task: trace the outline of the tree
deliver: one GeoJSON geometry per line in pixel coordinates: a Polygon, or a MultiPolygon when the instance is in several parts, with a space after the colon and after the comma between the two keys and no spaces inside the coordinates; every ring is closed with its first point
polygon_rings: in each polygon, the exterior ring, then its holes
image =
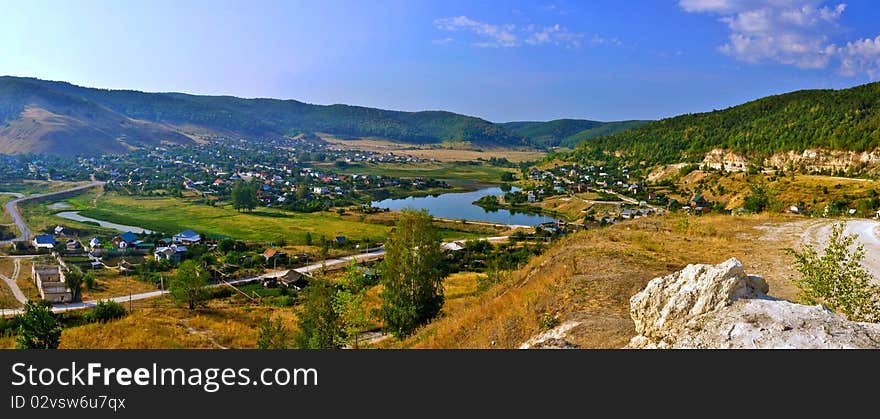
{"type": "Polygon", "coordinates": [[[86,289],[90,290],[94,290],[97,286],[97,282],[94,273],[90,272],[86,272],[88,273],[85,273],[82,280],[84,285],[86,289]]]}
{"type": "Polygon", "coordinates": [[[261,325],[259,336],[257,342],[257,347],[260,349],[288,349],[291,338],[290,340],[290,332],[283,324],[281,318],[275,318],[274,321],[267,316],[261,325]]]}
{"type": "Polygon", "coordinates": [[[313,240],[311,232],[306,232],[305,237],[305,244],[309,246],[311,246],[313,240]]]}
{"type": "Polygon", "coordinates": [[[251,211],[257,207],[258,201],[256,190],[256,186],[245,182],[239,182],[235,184],[231,193],[231,197],[234,208],[239,211],[244,210],[251,211]]]}
{"type": "Polygon", "coordinates": [[[19,322],[18,333],[16,340],[18,348],[23,349],[55,349],[59,346],[62,327],[51,312],[51,304],[47,302],[41,303],[37,303],[33,301],[29,301],[25,304],[23,314],[20,314],[18,320],[19,322]]]}
{"type": "Polygon", "coordinates": [[[771,189],[764,185],[760,185],[750,184],[751,194],[745,198],[743,206],[744,210],[754,213],[760,213],[771,206],[773,199],[773,193],[771,189]]]}
{"type": "Polygon", "coordinates": [[[364,302],[364,274],[357,269],[357,263],[355,259],[351,259],[347,269],[346,277],[341,278],[338,282],[338,286],[334,298],[334,308],[341,322],[343,334],[346,344],[353,344],[356,350],[358,347],[358,336],[368,324],[369,318],[364,302]]]}
{"type": "Polygon", "coordinates": [[[313,278],[303,292],[304,303],[298,317],[299,319],[298,329],[294,336],[294,345],[301,349],[332,349],[339,348],[344,343],[344,339],[340,319],[334,305],[335,290],[333,285],[325,278],[319,275],[313,278]]]}
{"type": "Polygon", "coordinates": [[[821,255],[809,244],[799,251],[787,249],[787,253],[794,257],[795,267],[800,274],[800,278],[793,278],[794,283],[800,288],[800,299],[807,304],[823,304],[833,310],[845,314],[849,320],[876,322],[880,321],[880,287],[872,283],[874,277],[862,267],[860,262],[866,254],[862,244],[855,246],[856,235],[844,235],[845,223],[836,223],[832,227],[828,243],[821,255]]]}
{"type": "Polygon", "coordinates": [[[81,269],[75,265],[71,265],[68,271],[64,276],[65,282],[67,286],[71,291],[72,297],[72,301],[75,301],[79,299],[84,281],[84,275],[81,269]]]}
{"type": "Polygon", "coordinates": [[[385,245],[386,253],[382,271],[382,283],[384,287],[381,294],[382,304],[381,310],[386,329],[399,339],[412,334],[416,328],[428,322],[438,314],[444,302],[443,280],[440,266],[442,259],[439,235],[432,223],[432,218],[426,211],[402,210],[396,226],[391,232],[385,245]]]}
{"type": "Polygon", "coordinates": [[[192,260],[186,260],[180,264],[176,273],[169,282],[169,291],[174,300],[181,304],[186,303],[191,311],[195,309],[197,305],[201,304],[207,296],[205,288],[208,284],[208,274],[202,266],[192,260]]]}

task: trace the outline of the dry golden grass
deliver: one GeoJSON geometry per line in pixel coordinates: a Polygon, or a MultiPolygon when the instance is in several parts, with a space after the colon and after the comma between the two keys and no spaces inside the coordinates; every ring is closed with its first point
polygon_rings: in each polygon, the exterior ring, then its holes
{"type": "Polygon", "coordinates": [[[11,289],[8,287],[4,281],[0,281],[0,307],[5,309],[10,308],[18,308],[22,306],[14,296],[11,289]]]}
{"type": "Polygon", "coordinates": [[[14,259],[7,257],[0,257],[0,273],[8,277],[11,277],[14,271],[14,259]]]}
{"type": "Polygon", "coordinates": [[[583,323],[568,339],[584,348],[616,348],[624,346],[635,333],[629,314],[629,298],[644,287],[650,279],[677,271],[690,263],[719,263],[731,257],[740,258],[748,272],[765,276],[771,287],[771,294],[783,298],[795,298],[795,290],[787,278],[792,272],[783,250],[796,235],[766,240],[764,227],[789,223],[790,219],[764,216],[740,217],[714,215],[702,217],[670,216],[633,220],[605,229],[587,231],[564,238],[545,254],[532,260],[527,266],[511,274],[499,284],[483,293],[465,297],[446,305],[439,319],[417,331],[415,335],[401,342],[390,339],[377,345],[384,347],[429,348],[514,348],[542,330],[538,320],[546,313],[557,316],[561,321],[575,320],[583,323]]]}
{"type": "Polygon", "coordinates": [[[766,185],[772,192],[774,198],[785,211],[789,206],[803,203],[807,205],[820,207],[831,201],[842,199],[847,196],[851,199],[867,198],[873,189],[880,192],[880,183],[872,180],[842,178],[838,177],[814,175],[770,176],[762,174],[750,175],[743,173],[734,173],[722,174],[697,170],[678,180],[678,187],[682,193],[670,197],[677,198],[681,202],[685,202],[698,192],[702,194],[711,202],[726,202],[725,209],[735,209],[742,206],[746,197],[751,194],[750,185],[766,185]]]}
{"type": "Polygon", "coordinates": [[[64,329],[61,339],[61,348],[152,349],[205,348],[254,348],[258,337],[260,324],[267,317],[280,317],[288,327],[293,328],[295,317],[292,309],[246,304],[237,304],[228,300],[211,301],[206,308],[192,311],[174,306],[166,296],[144,304],[122,319],[102,324],[92,324],[64,329]]]}
{"type": "Polygon", "coordinates": [[[497,148],[487,149],[452,143],[444,144],[417,145],[391,142],[386,140],[372,138],[356,140],[345,140],[326,136],[321,138],[343,149],[368,151],[384,153],[391,152],[397,154],[409,155],[426,159],[435,159],[439,161],[472,161],[476,159],[505,158],[512,162],[529,161],[537,160],[543,157],[545,153],[533,150],[522,150],[506,148],[497,148]]]}
{"type": "Polygon", "coordinates": [[[21,266],[19,275],[16,282],[21,290],[28,298],[37,300],[40,299],[39,291],[33,281],[31,272],[32,266],[31,260],[23,258],[20,260],[21,266]]]}
{"type": "Polygon", "coordinates": [[[99,271],[93,271],[96,275],[97,286],[94,289],[90,290],[83,287],[81,295],[82,300],[95,300],[153,291],[158,288],[150,283],[143,282],[132,276],[122,276],[117,272],[113,270],[101,270],[99,271]]]}

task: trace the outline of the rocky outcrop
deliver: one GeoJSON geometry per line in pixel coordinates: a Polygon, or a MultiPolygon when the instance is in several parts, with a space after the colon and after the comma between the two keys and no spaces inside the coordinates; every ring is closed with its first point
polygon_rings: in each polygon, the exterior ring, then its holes
{"type": "Polygon", "coordinates": [[[880,151],[860,152],[842,150],[808,149],[801,152],[792,151],[781,153],[776,153],[764,161],[764,167],[793,168],[805,168],[812,171],[835,170],[844,170],[863,163],[869,167],[877,167],[880,163],[880,151]]]}
{"type": "Polygon", "coordinates": [[[520,346],[519,349],[575,349],[579,347],[567,340],[567,335],[569,331],[580,325],[580,322],[572,321],[568,321],[543,333],[534,336],[520,346]]]}
{"type": "Polygon", "coordinates": [[[746,171],[749,166],[749,161],[747,158],[732,151],[723,149],[714,149],[707,153],[702,162],[701,166],[706,166],[718,170],[724,170],[730,172],[737,172],[746,171]]]}
{"type": "Polygon", "coordinates": [[[651,280],[645,288],[630,299],[630,312],[638,335],[630,341],[627,348],[880,348],[880,324],[851,322],[821,306],[808,306],[768,297],[769,286],[761,277],[747,275],[739,261],[733,258],[717,265],[689,265],[680,272],[651,280]]]}

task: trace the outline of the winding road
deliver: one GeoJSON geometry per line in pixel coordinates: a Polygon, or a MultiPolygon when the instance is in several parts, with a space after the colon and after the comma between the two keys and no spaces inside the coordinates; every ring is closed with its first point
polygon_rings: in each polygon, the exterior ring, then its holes
{"type": "Polygon", "coordinates": [[[4,245],[16,241],[29,241],[33,236],[32,232],[25,222],[18,209],[18,204],[26,201],[40,199],[49,198],[94,187],[104,185],[103,181],[92,181],[90,183],[55,192],[26,196],[16,193],[8,193],[16,196],[16,198],[6,203],[4,208],[18,228],[20,233],[18,237],[8,240],[0,241],[0,245],[4,245]]]}

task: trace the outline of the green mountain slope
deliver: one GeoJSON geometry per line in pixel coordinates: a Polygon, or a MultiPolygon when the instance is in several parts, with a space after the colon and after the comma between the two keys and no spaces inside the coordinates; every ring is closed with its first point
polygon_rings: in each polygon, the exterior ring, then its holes
{"type": "Polygon", "coordinates": [[[653,122],[638,128],[581,142],[573,154],[574,159],[602,159],[614,152],[621,152],[625,159],[633,161],[647,160],[652,163],[669,163],[701,160],[706,152],[714,148],[727,148],[752,157],[764,157],[777,152],[813,148],[861,151],[872,150],[880,146],[880,83],[872,83],[842,90],[806,90],[767,97],[729,108],[706,113],[688,114],[653,122]]]}
{"type": "Polygon", "coordinates": [[[572,147],[581,141],[603,135],[611,134],[643,125],[649,121],[628,121],[606,122],[588,120],[566,119],[561,119],[544,122],[524,121],[503,123],[498,124],[505,128],[528,139],[530,143],[539,146],[551,147],[555,146],[572,147]]]}

